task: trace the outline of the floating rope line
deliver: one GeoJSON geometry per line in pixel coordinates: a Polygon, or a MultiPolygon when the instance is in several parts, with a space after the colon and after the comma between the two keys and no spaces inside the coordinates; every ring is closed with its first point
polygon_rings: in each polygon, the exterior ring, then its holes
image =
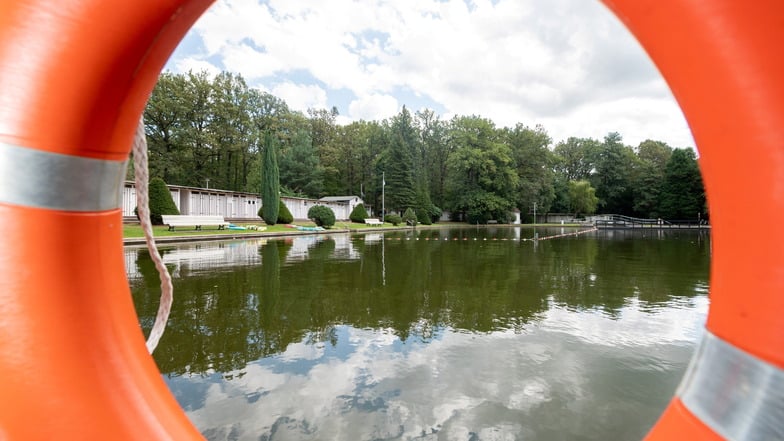
{"type": "Polygon", "coordinates": [[[457,241],[461,240],[465,241],[470,240],[478,241],[476,240],[491,241],[521,241],[519,242],[528,241],[538,241],[579,235],[598,231],[598,228],[594,227],[593,228],[572,232],[540,237],[538,239],[530,238],[496,238],[498,237],[489,238],[485,237],[480,239],[475,237],[471,239],[467,237],[454,237],[450,239],[449,237],[440,238],[436,237],[432,238],[427,237],[423,239],[417,238],[419,237],[413,239],[409,237],[404,238],[398,237],[392,237],[381,239],[388,241],[401,241],[405,240],[408,241],[413,240],[417,241],[421,240],[430,241],[450,241],[448,240],[457,241]]]}
{"type": "Polygon", "coordinates": [[[540,240],[546,240],[564,237],[573,236],[577,236],[581,234],[598,231],[598,228],[595,227],[587,230],[582,230],[575,232],[566,233],[555,235],[540,237],[537,239],[522,239],[525,240],[531,241],[540,240]]]}
{"type": "Polygon", "coordinates": [[[152,354],[164,332],[170,312],[173,299],[173,289],[171,277],[163,262],[154,240],[150,218],[148,201],[149,197],[148,190],[148,182],[149,178],[147,148],[143,116],[139,122],[133,144],[134,168],[137,209],[148,250],[158,272],[161,282],[161,295],[160,302],[154,323],[147,340],[146,344],[148,351],[152,354]]]}

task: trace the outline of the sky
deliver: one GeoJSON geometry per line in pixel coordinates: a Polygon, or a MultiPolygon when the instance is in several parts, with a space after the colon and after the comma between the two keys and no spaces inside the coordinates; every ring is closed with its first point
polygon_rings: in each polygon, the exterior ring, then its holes
{"type": "Polygon", "coordinates": [[[627,145],[635,146],[647,139],[661,140],[673,147],[693,147],[694,141],[682,113],[661,75],[637,42],[615,16],[599,1],[577,0],[218,0],[197,22],[174,53],[165,69],[176,73],[205,70],[214,74],[223,70],[241,74],[250,86],[284,99],[293,110],[338,108],[340,125],[359,120],[382,120],[394,116],[404,105],[413,112],[428,108],[447,120],[456,115],[475,115],[492,120],[499,127],[512,127],[519,123],[531,127],[541,124],[556,143],[571,136],[601,139],[609,132],[619,132],[627,145]]]}

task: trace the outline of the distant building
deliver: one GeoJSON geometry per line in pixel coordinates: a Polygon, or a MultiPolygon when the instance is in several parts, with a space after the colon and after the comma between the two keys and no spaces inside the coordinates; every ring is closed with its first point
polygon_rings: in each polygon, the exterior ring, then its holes
{"type": "Polygon", "coordinates": [[[343,219],[348,219],[350,214],[356,206],[364,202],[361,198],[357,196],[330,196],[328,197],[322,197],[319,201],[329,205],[331,207],[335,204],[342,208],[345,213],[345,217],[339,217],[337,210],[333,209],[336,215],[336,218],[343,219]]]}
{"type": "MultiPolygon", "coordinates": [[[[219,215],[229,220],[246,220],[259,221],[258,211],[263,201],[258,194],[253,193],[173,185],[167,185],[173,200],[182,215],[219,215]]],[[[307,219],[307,212],[313,205],[324,205],[330,207],[334,212],[337,220],[347,220],[354,207],[362,202],[361,198],[354,196],[327,197],[319,200],[314,199],[290,197],[282,196],[281,200],[296,219],[307,219]]],[[[134,212],[136,205],[136,190],[134,181],[126,181],[124,185],[122,206],[123,216],[129,219],[136,219],[134,212]]]]}

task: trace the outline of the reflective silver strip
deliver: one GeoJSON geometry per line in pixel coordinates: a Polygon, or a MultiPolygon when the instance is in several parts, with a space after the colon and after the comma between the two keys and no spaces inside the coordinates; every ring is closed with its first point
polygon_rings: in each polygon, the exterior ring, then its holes
{"type": "Polygon", "coordinates": [[[685,406],[704,423],[727,440],[784,440],[784,370],[735,347],[706,330],[705,335],[682,381],[677,393],[685,406]]]}
{"type": "Polygon", "coordinates": [[[115,209],[121,206],[123,183],[126,172],[126,162],[92,159],[47,152],[13,145],[0,142],[0,202],[24,206],[77,212],[100,211],[115,209]]]}

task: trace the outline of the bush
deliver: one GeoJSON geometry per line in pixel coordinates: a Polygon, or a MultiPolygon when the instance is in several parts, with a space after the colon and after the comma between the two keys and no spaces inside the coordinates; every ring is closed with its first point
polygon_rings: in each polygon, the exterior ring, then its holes
{"type": "Polygon", "coordinates": [[[180,214],[164,181],[160,178],[152,178],[149,183],[149,200],[150,220],[153,225],[162,225],[162,215],[176,215],[180,214]]]}
{"type": "Polygon", "coordinates": [[[427,225],[431,225],[432,221],[429,213],[427,209],[422,208],[418,208],[416,211],[416,216],[417,220],[420,224],[427,225]]]}
{"type": "Polygon", "coordinates": [[[290,224],[294,221],[294,217],[290,211],[286,206],[283,201],[279,201],[279,207],[277,223],[282,224],[290,224]]]}
{"type": "Polygon", "coordinates": [[[263,219],[265,223],[269,225],[282,224],[289,224],[293,222],[293,216],[286,206],[282,200],[278,200],[278,211],[277,218],[275,222],[271,222],[264,218],[264,204],[258,209],[257,215],[263,219]]]}
{"type": "Polygon", "coordinates": [[[407,225],[416,226],[417,222],[417,216],[413,209],[411,207],[407,208],[402,217],[402,219],[406,224],[407,225]]]}
{"type": "Polygon", "coordinates": [[[353,209],[349,216],[350,220],[355,223],[364,223],[364,220],[368,218],[369,216],[364,206],[364,204],[360,203],[353,209]]]}
{"type": "Polygon", "coordinates": [[[399,215],[395,214],[389,214],[384,217],[384,222],[390,223],[394,226],[395,226],[399,225],[402,221],[402,219],[399,215]]]}
{"type": "Polygon", "coordinates": [[[317,225],[327,228],[333,226],[335,223],[335,215],[332,209],[328,207],[320,205],[315,205],[308,210],[308,218],[313,220],[317,225]]]}
{"type": "Polygon", "coordinates": [[[504,212],[499,212],[496,216],[496,220],[501,224],[508,224],[512,223],[515,218],[514,214],[510,212],[506,211],[502,211],[504,212]]]}

